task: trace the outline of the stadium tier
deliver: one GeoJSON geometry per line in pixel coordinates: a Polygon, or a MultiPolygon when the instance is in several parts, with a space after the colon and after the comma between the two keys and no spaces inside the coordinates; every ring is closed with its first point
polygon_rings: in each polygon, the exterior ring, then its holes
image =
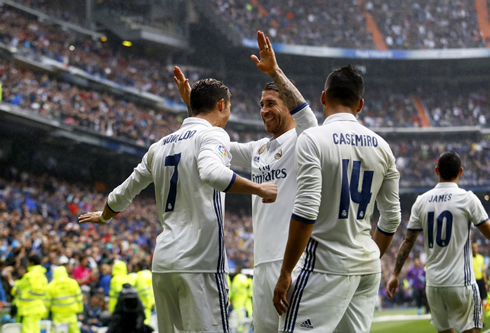
{"type": "MultiPolygon", "coordinates": [[[[384,137],[392,149],[400,175],[402,222],[382,260],[382,286],[386,284],[395,265],[396,254],[405,234],[411,206],[419,193],[433,187],[439,181],[434,171],[439,154],[452,149],[462,157],[464,172],[459,185],[475,192],[488,210],[490,185],[490,83],[485,73],[490,69],[489,32],[488,1],[458,0],[430,0],[415,2],[368,0],[297,1],[293,0],[132,1],[112,0],[99,1],[87,8],[92,1],[80,2],[30,0],[0,1],[0,76],[1,85],[0,122],[0,252],[3,284],[6,288],[23,273],[27,253],[35,251],[41,254],[49,275],[55,265],[65,263],[70,275],[86,256],[96,276],[89,284],[93,292],[102,288],[107,265],[122,259],[131,267],[142,261],[150,262],[156,238],[161,229],[150,187],[109,225],[93,226],[77,224],[80,213],[102,209],[106,194],[128,176],[152,143],[178,129],[188,114],[173,80],[174,65],[181,67],[191,83],[205,77],[216,77],[229,86],[231,94],[231,117],[226,129],[232,141],[248,142],[269,136],[265,131],[260,112],[261,90],[269,78],[258,71],[249,56],[257,53],[256,30],[263,30],[273,43],[279,63],[310,105],[320,123],[325,121],[320,100],[326,76],[332,69],[350,63],[365,77],[364,109],[358,115],[359,122],[384,137]]],[[[253,268],[253,235],[250,196],[227,196],[224,236],[230,270],[240,267],[253,268]]],[[[388,300],[384,288],[379,289],[384,307],[412,305],[411,285],[393,300],[388,300]]],[[[425,257],[423,242],[418,238],[410,259],[425,257]]],[[[250,178],[250,169],[234,167],[233,171],[250,178]]],[[[473,238],[485,246],[489,243],[480,234],[473,238]]],[[[482,255],[490,256],[487,245],[482,255]]],[[[371,224],[376,228],[377,215],[371,224]]],[[[403,277],[410,265],[401,272],[403,277]]]]}

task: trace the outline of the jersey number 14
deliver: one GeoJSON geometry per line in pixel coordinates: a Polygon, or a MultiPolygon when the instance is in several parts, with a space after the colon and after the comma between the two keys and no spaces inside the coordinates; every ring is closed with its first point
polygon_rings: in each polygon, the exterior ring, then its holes
{"type": "Polygon", "coordinates": [[[350,182],[349,181],[347,173],[350,160],[348,159],[342,159],[342,184],[339,211],[338,219],[348,219],[350,202],[351,201],[358,204],[357,219],[364,219],[366,210],[372,195],[371,190],[374,171],[364,171],[363,175],[362,190],[358,191],[361,168],[361,161],[353,161],[353,164],[350,182]]]}

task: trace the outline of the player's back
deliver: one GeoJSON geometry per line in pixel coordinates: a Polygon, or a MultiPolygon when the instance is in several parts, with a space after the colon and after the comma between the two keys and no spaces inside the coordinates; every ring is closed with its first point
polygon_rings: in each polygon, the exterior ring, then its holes
{"type": "Polygon", "coordinates": [[[157,142],[152,159],[151,166],[159,215],[164,231],[158,236],[155,252],[163,255],[154,257],[152,272],[224,272],[227,267],[223,237],[224,195],[202,181],[200,175],[199,164],[198,160],[205,150],[217,150],[213,152],[221,156],[224,164],[229,166],[229,157],[225,145],[229,145],[229,137],[223,129],[211,126],[207,121],[196,118],[187,118],[180,129],[157,142]],[[221,141],[223,145],[213,144],[221,141]]]}
{"type": "Polygon", "coordinates": [[[317,221],[311,237],[318,242],[315,270],[331,274],[354,275],[376,273],[380,271],[379,254],[379,249],[371,237],[371,223],[370,219],[374,208],[374,202],[386,176],[398,180],[399,175],[396,170],[394,157],[388,145],[381,137],[358,123],[354,116],[350,114],[336,114],[327,118],[323,126],[307,130],[304,135],[311,136],[312,155],[318,155],[321,168],[322,182],[321,201],[317,221]]]}
{"type": "Polygon", "coordinates": [[[428,286],[467,286],[475,282],[472,267],[472,258],[470,237],[471,223],[478,224],[485,214],[475,207],[479,201],[474,194],[458,187],[456,183],[450,182],[444,182],[438,184],[435,188],[419,196],[413,206],[408,228],[423,231],[424,239],[424,245],[427,256],[426,276],[428,286]]]}

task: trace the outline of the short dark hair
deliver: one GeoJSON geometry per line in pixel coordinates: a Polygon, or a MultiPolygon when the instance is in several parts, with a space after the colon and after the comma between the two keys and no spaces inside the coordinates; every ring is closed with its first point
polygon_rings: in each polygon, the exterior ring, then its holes
{"type": "Polygon", "coordinates": [[[456,152],[452,151],[446,151],[439,156],[437,167],[438,165],[439,174],[442,179],[448,181],[455,179],[459,174],[461,167],[461,160],[459,156],[456,152]]]}
{"type": "Polygon", "coordinates": [[[40,265],[41,263],[41,259],[39,254],[37,253],[31,253],[28,258],[28,261],[32,263],[34,265],[40,265]]]}
{"type": "Polygon", "coordinates": [[[279,87],[273,82],[270,82],[266,83],[262,90],[263,91],[275,91],[279,93],[279,87]]]}
{"type": "Polygon", "coordinates": [[[330,73],[325,83],[324,90],[326,94],[326,99],[331,102],[339,103],[344,106],[351,107],[349,108],[356,107],[363,96],[364,92],[364,85],[363,78],[356,71],[352,65],[348,65],[337,69],[330,73]]]}
{"type": "Polygon", "coordinates": [[[230,93],[228,88],[225,84],[218,80],[210,78],[206,79],[198,80],[192,86],[190,97],[190,102],[193,115],[203,114],[213,110],[216,104],[220,99],[224,99],[227,104],[230,98],[230,93]]]}

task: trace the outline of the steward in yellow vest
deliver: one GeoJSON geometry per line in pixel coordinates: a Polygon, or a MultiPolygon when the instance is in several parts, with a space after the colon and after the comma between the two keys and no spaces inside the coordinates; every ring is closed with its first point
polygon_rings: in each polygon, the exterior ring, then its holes
{"type": "Polygon", "coordinates": [[[41,260],[39,255],[35,253],[28,256],[28,266],[27,271],[20,280],[16,281],[11,293],[15,298],[15,302],[18,309],[18,315],[21,319],[22,325],[22,333],[27,333],[40,332],[40,320],[47,316],[47,308],[45,304],[48,281],[45,275],[46,269],[41,266],[41,260]]]}
{"type": "Polygon", "coordinates": [[[78,323],[77,313],[83,312],[83,297],[80,286],[76,280],[69,277],[65,267],[63,266],[57,266],[53,272],[53,280],[48,285],[48,302],[50,310],[52,314],[52,319],[55,324],[63,322],[70,323],[69,333],[80,333],[80,329],[77,323],[78,323]]]}

